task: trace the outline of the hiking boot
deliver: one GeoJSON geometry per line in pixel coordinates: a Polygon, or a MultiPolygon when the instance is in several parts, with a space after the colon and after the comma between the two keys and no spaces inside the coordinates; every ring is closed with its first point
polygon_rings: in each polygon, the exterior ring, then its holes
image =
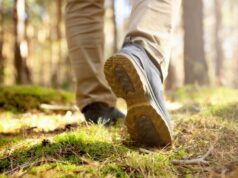
{"type": "Polygon", "coordinates": [[[84,114],[86,120],[98,124],[96,123],[100,123],[107,126],[110,125],[112,125],[116,123],[118,119],[122,119],[125,118],[125,115],[117,109],[118,108],[108,106],[106,103],[100,102],[96,102],[91,104],[90,104],[85,107],[82,109],[82,113],[84,114]]]}
{"type": "Polygon", "coordinates": [[[125,122],[129,133],[132,139],[133,140],[140,143],[151,146],[167,146],[172,144],[172,140],[171,136],[172,132],[172,126],[170,117],[165,107],[165,104],[163,96],[163,87],[161,78],[162,78],[160,71],[150,59],[144,49],[138,45],[134,44],[128,44],[120,51],[107,60],[104,67],[104,73],[109,84],[116,95],[126,100],[128,111],[125,122]]]}

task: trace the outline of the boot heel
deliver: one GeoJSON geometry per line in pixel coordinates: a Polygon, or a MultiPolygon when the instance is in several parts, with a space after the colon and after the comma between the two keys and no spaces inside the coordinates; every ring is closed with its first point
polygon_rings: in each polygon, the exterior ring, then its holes
{"type": "Polygon", "coordinates": [[[142,106],[133,107],[127,111],[129,112],[128,113],[126,118],[125,123],[128,129],[128,131],[131,136],[131,138],[137,142],[147,145],[156,146],[168,146],[172,144],[171,136],[167,126],[165,122],[151,105],[140,105],[142,106]]]}

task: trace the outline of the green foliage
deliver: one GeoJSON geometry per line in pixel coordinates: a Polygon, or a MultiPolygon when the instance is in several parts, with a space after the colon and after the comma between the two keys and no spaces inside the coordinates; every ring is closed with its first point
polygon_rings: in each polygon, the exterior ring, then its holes
{"type": "Polygon", "coordinates": [[[57,103],[72,104],[74,100],[74,97],[72,93],[70,93],[63,91],[59,91],[47,88],[38,87],[34,86],[9,86],[7,87],[0,87],[0,107],[4,109],[4,110],[8,110],[16,112],[23,112],[28,111],[34,109],[39,109],[40,105],[40,104],[44,103],[48,104],[53,103],[57,103]]]}

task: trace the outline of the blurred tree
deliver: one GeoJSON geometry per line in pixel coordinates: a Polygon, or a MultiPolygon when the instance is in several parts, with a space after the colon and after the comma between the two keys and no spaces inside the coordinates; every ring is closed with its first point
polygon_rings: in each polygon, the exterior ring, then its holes
{"type": "Polygon", "coordinates": [[[172,62],[172,60],[170,60],[170,63],[168,72],[168,76],[165,83],[165,86],[167,90],[171,90],[176,88],[177,86],[175,85],[176,81],[177,74],[176,71],[176,66],[175,66],[171,64],[172,62]]]}
{"type": "Polygon", "coordinates": [[[116,12],[115,7],[116,9],[115,1],[117,0],[112,0],[112,4],[111,2],[112,6],[113,16],[112,15],[113,20],[112,18],[113,22],[113,31],[114,35],[113,33],[114,38],[113,51],[116,52],[117,52],[118,48],[118,34],[117,27],[116,16],[116,12]]]}
{"type": "Polygon", "coordinates": [[[3,84],[4,80],[4,59],[3,52],[4,36],[4,0],[0,0],[0,85],[3,84]]]}
{"type": "Polygon", "coordinates": [[[203,84],[208,84],[209,82],[208,71],[208,66],[205,59],[204,42],[203,38],[204,34],[203,25],[203,0],[184,0],[183,3],[183,9],[184,31],[184,54],[185,80],[185,84],[190,84],[194,83],[203,84]]]}
{"type": "Polygon", "coordinates": [[[55,28],[54,28],[56,33],[57,51],[54,52],[56,52],[58,56],[57,55],[57,60],[54,65],[58,65],[54,67],[53,66],[54,70],[51,77],[52,84],[54,88],[58,88],[60,84],[60,73],[62,70],[62,68],[61,70],[63,61],[62,56],[62,44],[61,46],[62,36],[62,3],[63,3],[62,0],[57,0],[55,1],[56,5],[56,15],[55,24],[55,28]]]}
{"type": "MultiPolygon", "coordinates": [[[[233,20],[234,25],[234,29],[235,31],[233,36],[235,36],[235,38],[233,39],[235,39],[233,51],[233,55],[235,60],[234,68],[232,73],[233,75],[233,82],[235,87],[238,88],[238,76],[237,78],[238,74],[238,22],[235,20],[233,20]]],[[[231,6],[232,6],[231,10],[233,15],[232,14],[232,19],[237,19],[238,17],[238,1],[236,0],[232,0],[231,6]]]]}
{"type": "Polygon", "coordinates": [[[62,33],[61,27],[62,23],[62,0],[57,0],[57,20],[56,24],[57,32],[57,39],[59,43],[58,42],[59,47],[58,45],[59,55],[59,59],[63,58],[62,57],[62,53],[61,55],[62,51],[61,47],[62,33]]]}
{"type": "Polygon", "coordinates": [[[21,84],[28,84],[32,82],[31,77],[31,73],[29,68],[27,65],[28,50],[28,46],[26,38],[27,33],[26,32],[27,15],[25,9],[25,0],[14,0],[13,12],[14,32],[14,61],[16,72],[16,83],[21,84]]]}
{"type": "Polygon", "coordinates": [[[224,56],[222,47],[222,43],[223,43],[221,30],[222,28],[222,1],[220,0],[215,0],[215,20],[216,18],[215,27],[215,39],[216,57],[216,74],[218,85],[222,85],[221,79],[222,75],[223,63],[224,56]]]}

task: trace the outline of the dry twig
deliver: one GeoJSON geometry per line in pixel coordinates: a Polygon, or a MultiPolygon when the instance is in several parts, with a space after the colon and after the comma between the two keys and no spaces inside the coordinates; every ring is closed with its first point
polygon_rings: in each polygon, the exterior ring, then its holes
{"type": "Polygon", "coordinates": [[[71,111],[75,112],[79,110],[78,109],[76,106],[69,106],[57,105],[45,104],[41,104],[40,107],[42,109],[48,110],[59,111],[71,111]]]}
{"type": "Polygon", "coordinates": [[[205,160],[211,153],[214,148],[214,146],[211,146],[207,152],[201,157],[195,159],[185,160],[173,160],[172,163],[176,165],[209,165],[209,162],[205,160]]]}
{"type": "Polygon", "coordinates": [[[9,175],[9,174],[13,174],[18,171],[21,170],[25,170],[29,168],[29,167],[38,166],[45,163],[56,163],[54,162],[59,163],[66,164],[66,162],[59,160],[57,160],[53,158],[51,159],[43,160],[39,160],[31,163],[29,162],[25,163],[14,168],[8,171],[4,172],[4,174],[9,175]]]}
{"type": "Polygon", "coordinates": [[[139,151],[142,153],[147,154],[154,153],[152,151],[142,148],[139,148],[139,151]]]}

